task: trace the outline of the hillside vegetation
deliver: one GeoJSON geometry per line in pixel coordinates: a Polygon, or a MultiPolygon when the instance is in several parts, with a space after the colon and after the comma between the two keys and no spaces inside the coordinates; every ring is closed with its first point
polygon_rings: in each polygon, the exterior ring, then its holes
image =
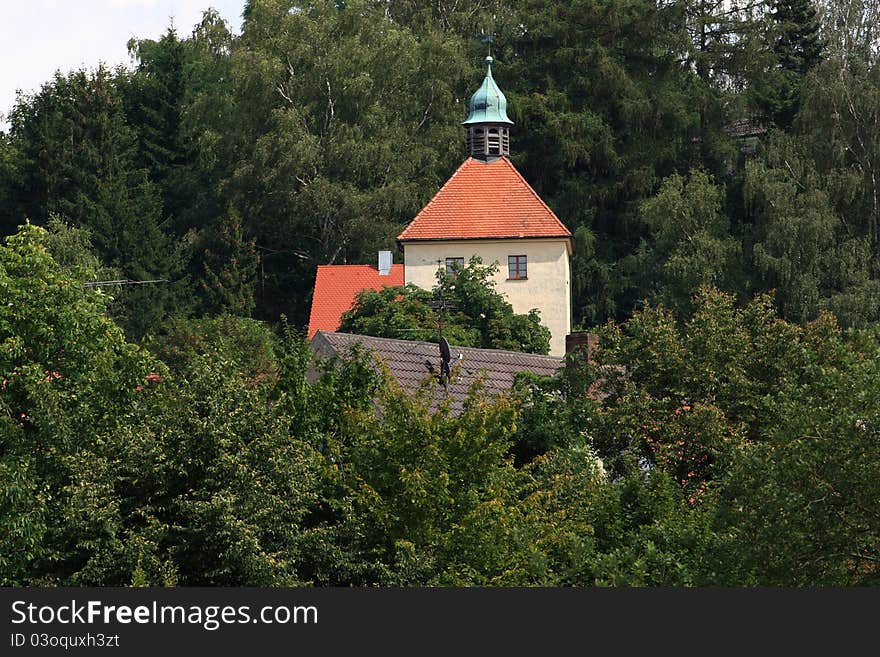
{"type": "MultiPolygon", "coordinates": [[[[238,36],[211,10],[191,33],[130,42],[134,69],[61,71],[32,96],[20,96],[0,137],[0,576],[0,585],[875,585],[880,583],[880,53],[877,4],[866,0],[787,0],[731,3],[629,0],[402,2],[250,0],[238,36]],[[510,102],[513,162],[575,235],[572,275],[576,322],[601,336],[594,363],[575,357],[555,379],[524,376],[507,396],[489,400],[475,387],[461,415],[432,405],[433,394],[402,390],[364,355],[314,371],[303,333],[318,263],[372,263],[464,158],[464,107],[482,77],[486,34],[492,34],[493,74],[510,102]],[[112,280],[153,281],[130,285],[94,285],[112,280]]],[[[473,324],[481,294],[462,285],[461,312],[449,325],[474,345],[503,343],[541,352],[547,339],[535,318],[518,319],[499,304],[492,332],[473,324]]],[[[351,325],[416,327],[428,304],[412,289],[400,314],[389,315],[380,294],[363,297],[351,325]]]]}

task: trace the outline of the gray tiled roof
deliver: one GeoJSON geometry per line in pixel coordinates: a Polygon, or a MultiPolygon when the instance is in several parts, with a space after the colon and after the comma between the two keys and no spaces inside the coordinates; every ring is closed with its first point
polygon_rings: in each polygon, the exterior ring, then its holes
{"type": "Polygon", "coordinates": [[[436,343],[364,336],[343,333],[319,331],[312,340],[313,352],[320,357],[346,357],[355,345],[360,345],[386,364],[393,375],[405,390],[416,390],[426,379],[434,378],[439,395],[449,395],[452,399],[454,411],[458,409],[473,384],[482,376],[486,393],[491,396],[505,392],[511,388],[516,373],[525,371],[544,376],[554,375],[563,365],[563,358],[501,350],[451,346],[452,361],[451,365],[452,379],[445,390],[439,385],[440,353],[436,343]]]}
{"type": "Polygon", "coordinates": [[[767,128],[757,121],[746,118],[740,118],[724,126],[724,130],[729,136],[737,138],[744,137],[751,137],[767,133],[767,128]]]}

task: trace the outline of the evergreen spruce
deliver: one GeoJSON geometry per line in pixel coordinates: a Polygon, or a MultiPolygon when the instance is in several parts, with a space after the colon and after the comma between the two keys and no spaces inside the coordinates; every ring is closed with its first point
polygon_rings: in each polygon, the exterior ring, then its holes
{"type": "Polygon", "coordinates": [[[768,29],[773,42],[772,53],[773,65],[764,78],[757,83],[758,101],[768,119],[783,130],[790,128],[800,106],[800,96],[805,77],[822,59],[826,47],[820,36],[820,27],[813,0],[775,0],[770,13],[768,29]]]}

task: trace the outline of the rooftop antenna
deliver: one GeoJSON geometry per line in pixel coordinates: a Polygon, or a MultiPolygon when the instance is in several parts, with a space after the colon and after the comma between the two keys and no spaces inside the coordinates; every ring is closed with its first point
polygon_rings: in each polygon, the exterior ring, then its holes
{"type": "Polygon", "coordinates": [[[440,337],[439,347],[441,359],[440,382],[446,388],[447,383],[451,378],[451,368],[450,370],[451,352],[450,346],[447,339],[440,337]]]}
{"type": "MultiPolygon", "coordinates": [[[[429,306],[438,312],[438,333],[441,362],[441,367],[439,377],[439,382],[445,387],[451,378],[451,371],[450,367],[451,355],[451,349],[449,343],[443,335],[443,329],[446,309],[453,309],[457,308],[457,303],[451,300],[445,299],[443,295],[443,289],[442,284],[438,286],[436,298],[429,302],[429,306]]],[[[438,268],[440,268],[441,262],[438,258],[438,268]]]]}
{"type": "MultiPolygon", "coordinates": [[[[443,298],[443,288],[442,283],[438,285],[435,297],[429,302],[429,306],[434,310],[439,312],[438,319],[438,338],[443,339],[443,329],[446,309],[455,310],[457,307],[457,302],[443,298]]],[[[442,269],[441,260],[438,258],[438,276],[441,276],[442,269]]]]}

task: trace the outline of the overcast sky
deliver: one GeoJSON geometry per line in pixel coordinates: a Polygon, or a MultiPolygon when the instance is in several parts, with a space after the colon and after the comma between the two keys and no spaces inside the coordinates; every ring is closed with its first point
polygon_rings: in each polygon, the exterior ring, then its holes
{"type": "MultiPolygon", "coordinates": [[[[0,0],[0,115],[5,115],[11,110],[18,90],[27,93],[35,92],[59,70],[65,73],[82,67],[93,68],[102,62],[111,67],[120,64],[131,65],[126,46],[130,38],[158,38],[173,23],[180,37],[189,35],[194,25],[200,20],[203,9],[214,7],[227,22],[233,32],[239,33],[245,0],[0,0]]],[[[0,117],[0,130],[9,129],[4,116],[0,117]]]]}

